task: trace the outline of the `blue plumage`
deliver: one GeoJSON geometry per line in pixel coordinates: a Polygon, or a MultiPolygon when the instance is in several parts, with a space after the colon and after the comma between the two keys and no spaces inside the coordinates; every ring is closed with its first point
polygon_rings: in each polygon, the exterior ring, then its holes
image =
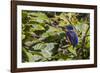
{"type": "Polygon", "coordinates": [[[70,25],[65,28],[69,31],[66,32],[66,36],[67,38],[73,46],[74,48],[78,43],[78,37],[76,33],[74,32],[73,28],[74,27],[70,25]]]}

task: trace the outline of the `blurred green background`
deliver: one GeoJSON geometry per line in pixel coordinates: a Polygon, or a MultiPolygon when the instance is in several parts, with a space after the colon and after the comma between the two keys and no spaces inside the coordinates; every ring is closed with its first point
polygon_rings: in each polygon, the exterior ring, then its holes
{"type": "Polygon", "coordinates": [[[38,62],[55,61],[59,61],[76,60],[80,60],[89,59],[90,55],[90,14],[88,13],[82,13],[64,12],[57,12],[39,11],[32,11],[22,10],[22,62],[38,62]],[[65,27],[70,24],[75,28],[75,32],[77,33],[79,41],[77,46],[74,49],[73,47],[70,43],[66,42],[68,41],[66,38],[66,31],[65,27]]]}

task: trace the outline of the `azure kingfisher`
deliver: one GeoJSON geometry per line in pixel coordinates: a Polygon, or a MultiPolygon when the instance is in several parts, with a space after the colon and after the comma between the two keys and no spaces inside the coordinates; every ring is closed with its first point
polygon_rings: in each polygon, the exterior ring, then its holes
{"type": "Polygon", "coordinates": [[[71,44],[71,46],[72,44],[74,48],[78,43],[78,37],[75,31],[74,30],[73,26],[72,25],[68,25],[67,27],[66,25],[67,32],[66,30],[66,35],[67,41],[68,39],[71,44]]]}

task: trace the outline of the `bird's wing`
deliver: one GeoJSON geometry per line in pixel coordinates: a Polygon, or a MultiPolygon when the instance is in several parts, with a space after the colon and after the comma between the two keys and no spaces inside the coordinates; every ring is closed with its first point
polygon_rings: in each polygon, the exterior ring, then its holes
{"type": "Polygon", "coordinates": [[[72,44],[73,44],[73,35],[72,32],[71,34],[69,30],[66,34],[67,37],[69,42],[72,44]]]}
{"type": "Polygon", "coordinates": [[[73,31],[69,31],[66,33],[69,40],[73,46],[77,45],[78,41],[78,39],[77,34],[73,31]]]}
{"type": "Polygon", "coordinates": [[[74,48],[78,43],[78,38],[77,34],[73,31],[70,32],[70,33],[72,37],[73,43],[72,41],[74,48]]]}

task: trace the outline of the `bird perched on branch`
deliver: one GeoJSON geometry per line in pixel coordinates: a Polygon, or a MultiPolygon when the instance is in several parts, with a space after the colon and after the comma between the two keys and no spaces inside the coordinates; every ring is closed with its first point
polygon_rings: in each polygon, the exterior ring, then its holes
{"type": "Polygon", "coordinates": [[[69,26],[66,26],[67,31],[66,32],[66,36],[67,40],[71,43],[71,46],[72,44],[74,48],[78,43],[78,37],[75,31],[74,32],[74,27],[71,25],[67,25],[69,26]]]}

